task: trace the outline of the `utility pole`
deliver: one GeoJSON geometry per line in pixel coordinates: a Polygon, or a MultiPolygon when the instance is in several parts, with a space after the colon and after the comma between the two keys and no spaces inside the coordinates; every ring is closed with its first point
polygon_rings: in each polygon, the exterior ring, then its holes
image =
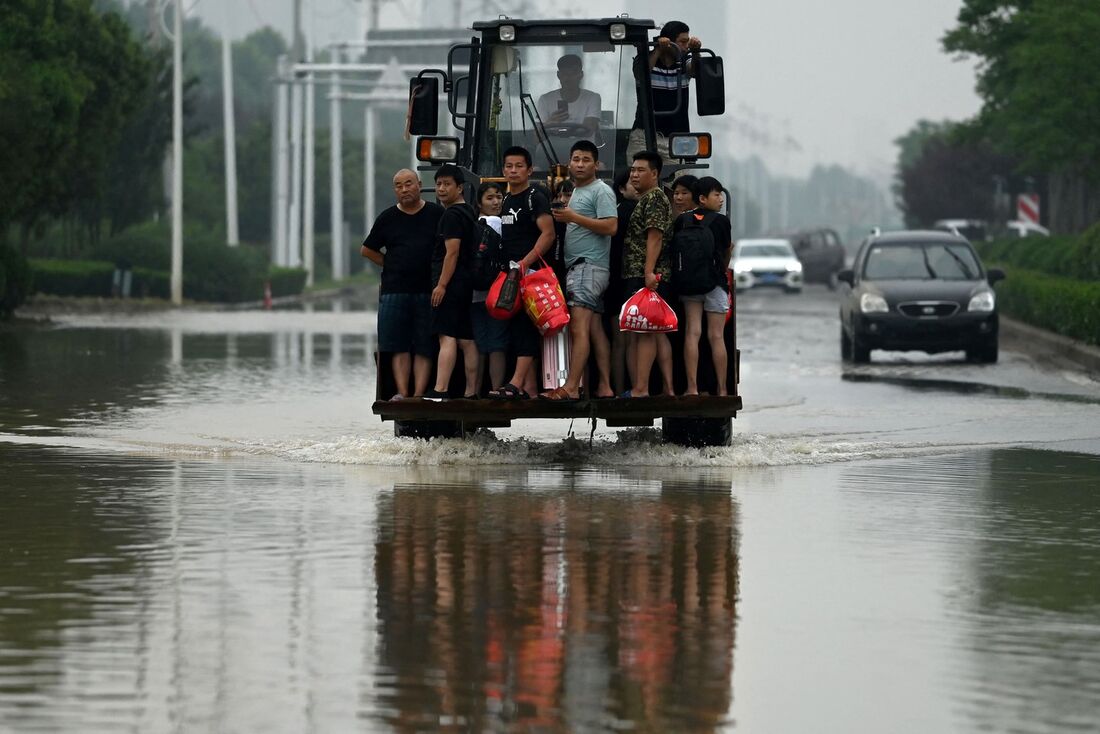
{"type": "Polygon", "coordinates": [[[291,134],[290,150],[291,156],[291,194],[288,212],[289,222],[287,266],[296,267],[301,264],[301,218],[302,182],[303,90],[293,66],[302,61],[302,52],[300,19],[301,11],[301,0],[293,0],[293,16],[292,31],[293,35],[290,82],[291,134]]]}
{"type": "MultiPolygon", "coordinates": [[[[344,228],[343,216],[342,159],[342,127],[340,75],[335,72],[331,76],[330,105],[330,160],[331,194],[330,210],[331,216],[331,263],[333,280],[341,280],[345,277],[344,270],[343,236],[344,228]]],[[[333,61],[338,64],[341,60],[339,48],[333,47],[333,61]]]]}
{"type": "Polygon", "coordinates": [[[182,230],[182,81],[182,0],[174,0],[173,5],[173,119],[172,214],[171,258],[170,286],[172,303],[177,306],[182,304],[182,275],[183,253],[182,230]]]}
{"type": "Polygon", "coordinates": [[[232,248],[239,244],[237,186],[233,76],[231,49],[229,34],[229,4],[225,3],[223,7],[222,60],[223,82],[223,126],[225,152],[226,224],[227,242],[232,248]]]}
{"type": "MultiPolygon", "coordinates": [[[[314,239],[315,221],[315,95],[314,76],[311,71],[306,77],[305,86],[306,93],[305,106],[305,160],[303,218],[303,242],[304,264],[307,271],[306,286],[312,286],[315,281],[315,243],[314,239]]],[[[306,39],[306,53],[309,61],[314,62],[314,44],[315,32],[313,6],[311,2],[310,26],[306,39]]]]}
{"type": "Polygon", "coordinates": [[[288,180],[290,157],[288,134],[289,101],[288,78],[288,58],[284,55],[279,58],[276,94],[276,126],[274,132],[276,140],[276,164],[275,174],[276,210],[275,253],[274,264],[285,267],[288,262],[288,227],[287,214],[289,206],[288,180]]]}

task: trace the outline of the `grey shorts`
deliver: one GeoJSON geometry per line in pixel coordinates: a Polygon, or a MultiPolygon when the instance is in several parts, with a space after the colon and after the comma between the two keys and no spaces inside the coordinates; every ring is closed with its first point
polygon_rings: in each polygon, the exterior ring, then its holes
{"type": "Polygon", "coordinates": [[[567,305],[571,307],[579,306],[590,310],[596,313],[602,313],[604,309],[603,295],[607,288],[609,282],[610,270],[589,262],[582,262],[569,268],[566,275],[566,284],[565,293],[567,305]]]}
{"type": "Polygon", "coordinates": [[[728,291],[720,286],[715,286],[712,290],[704,294],[692,295],[680,295],[681,302],[703,302],[703,307],[705,312],[716,313],[726,313],[729,309],[729,296],[728,291]]]}

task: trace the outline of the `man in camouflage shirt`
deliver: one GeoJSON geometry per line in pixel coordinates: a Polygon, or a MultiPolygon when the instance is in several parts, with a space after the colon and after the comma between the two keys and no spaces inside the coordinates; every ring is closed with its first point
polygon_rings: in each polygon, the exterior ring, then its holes
{"type": "MultiPolygon", "coordinates": [[[[629,297],[642,288],[654,289],[666,302],[671,300],[670,281],[671,269],[666,247],[671,237],[673,218],[670,202],[658,184],[663,163],[659,154],[649,151],[640,151],[634,155],[630,171],[630,181],[637,190],[639,198],[627,225],[623,254],[623,272],[624,293],[629,297]]],[[[623,397],[648,397],[651,369],[656,358],[661,372],[664,395],[674,395],[672,380],[672,355],[671,344],[665,334],[628,333],[627,364],[633,380],[633,386],[623,397]]]]}

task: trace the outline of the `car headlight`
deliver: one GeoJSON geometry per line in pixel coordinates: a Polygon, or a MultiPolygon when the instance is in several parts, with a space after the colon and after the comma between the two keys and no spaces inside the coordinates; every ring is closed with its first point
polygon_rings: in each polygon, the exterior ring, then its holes
{"type": "Polygon", "coordinates": [[[801,262],[795,262],[787,264],[786,268],[787,272],[792,273],[797,273],[802,272],[803,268],[801,262]]]}
{"type": "Polygon", "coordinates": [[[735,262],[733,266],[734,272],[738,274],[742,273],[746,273],[751,271],[751,266],[745,263],[735,262]]]}
{"type": "Polygon", "coordinates": [[[887,313],[889,308],[885,298],[879,295],[868,293],[864,293],[860,299],[860,309],[862,313],[887,313]]]}
{"type": "Polygon", "coordinates": [[[995,307],[995,297],[993,291],[984,291],[973,296],[970,300],[968,306],[968,311],[975,312],[992,312],[995,307]]]}

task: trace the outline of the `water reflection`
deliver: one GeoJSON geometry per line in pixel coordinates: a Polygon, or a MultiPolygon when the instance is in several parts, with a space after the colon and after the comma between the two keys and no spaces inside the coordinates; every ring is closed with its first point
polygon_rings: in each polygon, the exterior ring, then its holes
{"type": "Polygon", "coordinates": [[[728,477],[699,482],[654,481],[640,489],[635,481],[630,495],[594,487],[619,487],[631,481],[615,474],[563,473],[567,487],[553,491],[518,485],[501,492],[480,487],[400,485],[381,502],[376,560],[381,665],[388,682],[380,694],[386,721],[402,732],[451,725],[464,730],[581,730],[621,728],[645,731],[711,730],[726,720],[730,707],[738,568],[738,525],[728,477]]]}
{"type": "Polygon", "coordinates": [[[968,713],[983,729],[1025,731],[1096,731],[1100,695],[1100,532],[1100,457],[1029,450],[999,450],[990,452],[990,468],[981,484],[978,540],[972,570],[976,586],[971,605],[963,613],[968,635],[966,642],[980,683],[964,698],[968,713]]]}

